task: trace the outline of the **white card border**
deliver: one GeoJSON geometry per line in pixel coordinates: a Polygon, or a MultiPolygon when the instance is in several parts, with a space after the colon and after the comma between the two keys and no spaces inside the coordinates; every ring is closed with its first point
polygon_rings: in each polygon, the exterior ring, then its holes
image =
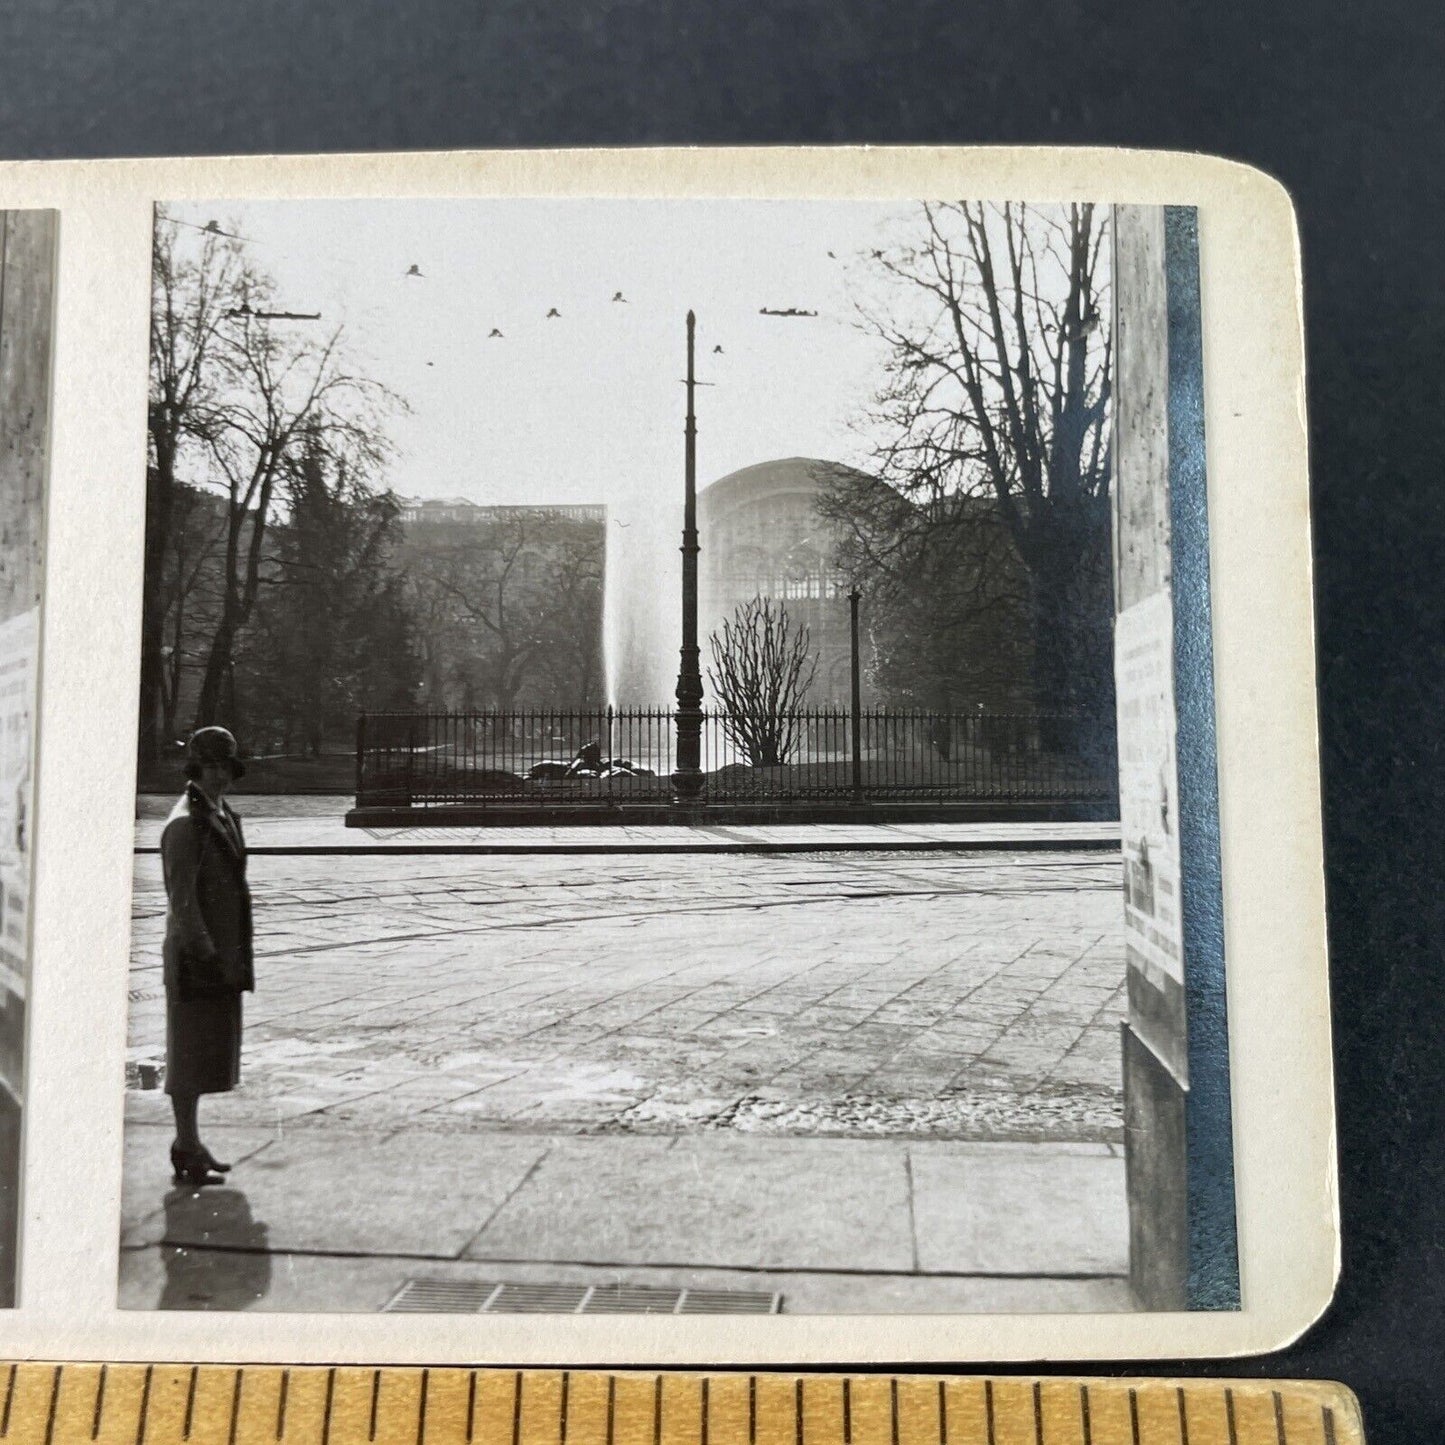
{"type": "Polygon", "coordinates": [[[640,1363],[1145,1359],[1259,1352],[1285,1344],[1321,1314],[1334,1290],[1339,1254],[1325,944],[1298,241],[1292,207],[1279,184],[1244,165],[1196,156],[1109,150],[843,148],[517,152],[0,164],[0,208],[58,208],[61,218],[35,839],[34,930],[19,1307],[0,1314],[0,1354],[7,1358],[552,1363],[640,1363]],[[173,199],[477,195],[1072,199],[1198,206],[1227,965],[1243,1310],[1201,1314],[780,1317],[755,1319],[140,1313],[115,1308],[144,496],[147,316],[152,202],[173,199]]]}

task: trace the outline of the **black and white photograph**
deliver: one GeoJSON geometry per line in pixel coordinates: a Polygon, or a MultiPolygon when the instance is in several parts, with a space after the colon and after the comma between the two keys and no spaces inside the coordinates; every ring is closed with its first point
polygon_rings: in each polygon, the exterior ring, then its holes
{"type": "Polygon", "coordinates": [[[507,198],[163,201],[154,207],[119,1306],[138,1311],[967,1315],[1240,1309],[1216,748],[1198,221],[1195,207],[1067,200],[507,198]]]}

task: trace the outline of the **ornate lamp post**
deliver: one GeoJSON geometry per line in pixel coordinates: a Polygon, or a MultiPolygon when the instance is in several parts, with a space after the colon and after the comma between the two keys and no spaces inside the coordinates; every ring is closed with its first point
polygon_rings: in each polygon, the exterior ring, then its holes
{"type": "Polygon", "coordinates": [[[855,581],[848,594],[850,609],[850,649],[852,772],[852,789],[855,800],[861,800],[863,795],[862,768],[862,719],[859,630],[859,607],[861,592],[855,581]]]}
{"type": "Polygon", "coordinates": [[[701,769],[702,683],[699,666],[697,561],[699,548],[696,520],[696,444],[694,343],[695,314],[687,312],[687,407],[685,429],[685,500],[682,548],[682,640],[680,650],[680,667],[676,689],[676,767],[670,777],[675,796],[679,802],[697,800],[705,779],[701,769]]]}

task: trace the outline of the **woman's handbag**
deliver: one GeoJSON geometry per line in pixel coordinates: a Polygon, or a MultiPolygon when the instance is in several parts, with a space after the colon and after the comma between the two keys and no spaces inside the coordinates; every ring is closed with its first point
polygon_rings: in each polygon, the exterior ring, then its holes
{"type": "Polygon", "coordinates": [[[189,949],[181,954],[179,964],[178,995],[182,1002],[229,996],[237,993],[237,986],[230,977],[231,972],[222,954],[218,951],[202,958],[189,949]]]}

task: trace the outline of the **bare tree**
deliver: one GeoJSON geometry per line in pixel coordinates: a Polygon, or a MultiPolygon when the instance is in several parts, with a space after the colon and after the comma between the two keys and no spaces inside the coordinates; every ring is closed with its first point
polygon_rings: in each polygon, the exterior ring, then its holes
{"type": "MultiPolygon", "coordinates": [[[[177,224],[161,206],[156,208],[153,235],[148,417],[149,447],[142,634],[139,756],[143,764],[156,760],[160,736],[174,725],[174,696],[166,697],[166,659],[176,657],[174,638],[167,640],[174,529],[186,519],[176,514],[184,502],[178,470],[187,447],[203,445],[217,424],[221,404],[221,378],[213,358],[229,311],[240,305],[245,281],[245,264],[236,238],[218,232],[205,234],[198,250],[187,252],[177,246],[177,224]]],[[[189,571],[183,566],[174,575],[185,578],[189,571]]]]}
{"type": "MultiPolygon", "coordinates": [[[[481,634],[482,647],[469,649],[484,665],[483,687],[488,707],[510,712],[529,677],[544,641],[534,597],[527,596],[521,580],[528,553],[529,531],[521,512],[487,529],[484,536],[461,545],[441,548],[422,558],[414,574],[414,588],[421,594],[422,610],[438,620],[444,619],[481,634]]],[[[471,706],[473,683],[466,679],[464,704],[471,706]]]]}
{"type": "Polygon", "coordinates": [[[399,401],[386,389],[348,368],[339,327],[320,343],[296,337],[266,321],[255,321],[243,314],[218,348],[231,383],[227,402],[206,442],[212,473],[224,490],[227,503],[222,603],[203,675],[196,710],[196,726],[217,720],[224,682],[233,663],[237,636],[249,620],[259,593],[267,530],[273,519],[288,464],[307,449],[326,454],[358,476],[371,476],[389,452],[382,426],[384,412],[399,401]]]}
{"type": "Polygon", "coordinates": [[[794,631],[783,603],[758,595],[735,609],[734,616],[709,638],[712,660],[708,678],[722,705],[724,732],[752,766],[777,766],[788,760],[800,739],[802,724],[798,711],[816,673],[817,657],[810,652],[810,634],[806,625],[794,631]]]}
{"type": "Polygon", "coordinates": [[[1024,706],[1030,697],[1031,626],[1029,577],[1005,523],[990,498],[959,493],[913,498],[862,474],[832,469],[821,478],[817,510],[837,527],[834,563],[862,591],[869,642],[867,669],[873,688],[891,704],[942,711],[978,706],[1006,709],[1024,706]]]}
{"type": "Polygon", "coordinates": [[[155,760],[159,730],[173,728],[179,693],[175,636],[187,598],[201,580],[213,595],[193,619],[207,624],[193,715],[197,727],[225,717],[235,725],[232,683],[238,638],[250,620],[262,586],[270,526],[283,506],[282,477],[306,448],[322,452],[361,478],[371,477],[388,452],[383,419],[401,400],[354,369],[347,358],[340,327],[319,341],[304,332],[305,319],[277,311],[274,284],[252,261],[243,240],[216,227],[192,227],[158,207],[154,227],[149,426],[150,437],[141,704],[141,761],[155,760]],[[216,496],[221,526],[201,570],[179,557],[175,529],[186,524],[183,504],[188,487],[216,496]]]}
{"type": "Polygon", "coordinates": [[[185,674],[205,659],[194,655],[198,637],[204,642],[216,617],[219,598],[220,545],[225,528],[225,516],[217,498],[192,486],[180,485],[174,490],[167,527],[167,545],[158,567],[165,640],[160,650],[160,703],[161,735],[168,740],[176,737],[185,674]]]}
{"type": "Polygon", "coordinates": [[[1033,676],[1038,704],[1112,715],[1112,677],[1109,665],[1109,411],[1111,371],[1105,217],[1087,202],[1053,207],[961,202],[923,205],[915,237],[874,257],[884,291],[859,303],[864,322],[892,351],[887,376],[868,422],[885,439],[875,448],[875,471],[942,529],[966,526],[969,514],[961,498],[987,498],[1002,519],[1027,574],[1033,676]]]}
{"type": "Polygon", "coordinates": [[[542,618],[546,644],[541,661],[552,700],[584,709],[598,702],[603,670],[602,642],[605,540],[572,524],[560,529],[548,562],[546,591],[547,599],[542,618]]]}
{"type": "Polygon", "coordinates": [[[469,709],[477,705],[505,712],[525,705],[586,708],[597,704],[601,672],[602,596],[605,538],[599,526],[547,514],[543,509],[501,508],[490,518],[441,533],[425,525],[409,531],[404,551],[414,610],[424,642],[427,689],[432,702],[469,709]]]}

